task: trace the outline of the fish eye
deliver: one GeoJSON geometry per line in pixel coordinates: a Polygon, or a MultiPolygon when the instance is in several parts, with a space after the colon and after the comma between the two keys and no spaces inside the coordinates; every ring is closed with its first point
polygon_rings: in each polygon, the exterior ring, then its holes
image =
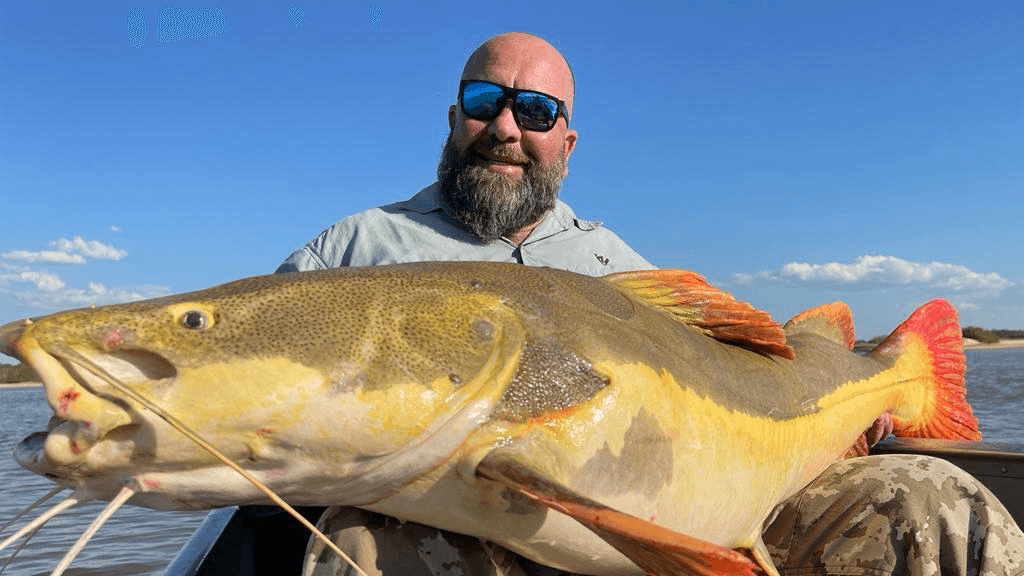
{"type": "Polygon", "coordinates": [[[209,325],[209,320],[207,315],[201,311],[191,310],[184,313],[180,318],[180,322],[183,327],[194,330],[201,330],[207,328],[209,325]]]}

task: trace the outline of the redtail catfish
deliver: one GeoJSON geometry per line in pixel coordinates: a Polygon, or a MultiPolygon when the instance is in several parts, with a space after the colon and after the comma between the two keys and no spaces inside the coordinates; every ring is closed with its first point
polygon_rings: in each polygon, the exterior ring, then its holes
{"type": "Polygon", "coordinates": [[[69,311],[0,327],[1,349],[31,365],[42,378],[54,416],[48,430],[26,437],[16,452],[22,465],[75,490],[75,499],[109,499],[157,508],[184,509],[267,502],[260,483],[291,504],[348,505],[491,540],[545,565],[587,574],[749,573],[757,567],[775,573],[759,537],[769,512],[845,454],[877,417],[891,412],[898,435],[977,439],[977,423],[965,399],[962,342],[955,310],[942,300],[924,305],[867,356],[854,353],[851,313],[842,303],[810,309],[783,326],[685,271],[643,271],[593,278],[556,270],[497,263],[436,262],[255,277],[200,291],[141,302],[69,311]]]}

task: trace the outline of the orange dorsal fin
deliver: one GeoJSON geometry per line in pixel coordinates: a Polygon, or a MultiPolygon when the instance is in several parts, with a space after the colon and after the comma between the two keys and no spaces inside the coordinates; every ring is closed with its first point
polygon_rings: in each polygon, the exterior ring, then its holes
{"type": "Polygon", "coordinates": [[[766,355],[774,355],[789,359],[794,359],[794,351],[787,345],[784,329],[766,312],[756,309],[748,303],[737,301],[731,294],[709,285],[701,275],[684,270],[641,270],[608,275],[604,278],[641,301],[670,312],[676,319],[720,341],[744,347],[766,355]]]}
{"type": "Polygon", "coordinates": [[[853,318],[850,308],[844,302],[839,301],[820,306],[806,310],[795,316],[786,323],[785,330],[789,333],[804,331],[809,331],[817,333],[831,340],[841,342],[852,350],[855,343],[855,334],[853,318]]]}
{"type": "Polygon", "coordinates": [[[530,499],[573,518],[588,528],[651,575],[664,576],[683,574],[706,576],[736,575],[751,576],[758,574],[759,566],[741,552],[712,544],[604,506],[577,493],[562,484],[544,478],[509,455],[493,452],[480,461],[476,475],[499,483],[530,499]]]}
{"type": "Polygon", "coordinates": [[[907,363],[924,367],[924,373],[920,375],[926,383],[927,392],[920,415],[900,419],[898,412],[893,415],[894,433],[901,436],[969,440],[981,440],[978,422],[966,397],[965,376],[966,364],[963,349],[963,340],[956,310],[946,300],[935,300],[920,307],[868,355],[890,365],[903,358],[914,361],[907,363]]]}

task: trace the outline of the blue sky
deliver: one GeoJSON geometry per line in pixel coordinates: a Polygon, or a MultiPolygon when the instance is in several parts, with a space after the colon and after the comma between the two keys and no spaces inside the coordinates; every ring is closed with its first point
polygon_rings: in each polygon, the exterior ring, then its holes
{"type": "Polygon", "coordinates": [[[1024,8],[1016,1],[780,2],[577,3],[257,3],[214,4],[30,2],[0,4],[0,197],[5,216],[0,239],[0,323],[67,308],[164,295],[271,272],[284,257],[336,220],[363,209],[407,198],[432,181],[464,60],[479,43],[500,31],[529,31],[549,39],[571,61],[578,85],[573,124],[580,134],[562,195],[583,218],[600,219],[658,266],[691,269],[783,320],[805,308],[839,299],[850,302],[861,338],[885,334],[921,303],[942,296],[960,308],[963,325],[1024,329],[1024,8]]]}

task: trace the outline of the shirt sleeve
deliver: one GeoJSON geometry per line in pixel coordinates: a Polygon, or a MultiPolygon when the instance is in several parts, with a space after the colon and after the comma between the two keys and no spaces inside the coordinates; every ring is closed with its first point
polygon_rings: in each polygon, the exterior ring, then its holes
{"type": "Polygon", "coordinates": [[[285,259],[283,263],[275,270],[274,274],[303,271],[307,271],[325,269],[326,267],[323,263],[311,249],[309,244],[295,251],[285,259]]]}
{"type": "Polygon", "coordinates": [[[349,265],[346,260],[346,256],[352,243],[353,216],[339,221],[324,230],[315,238],[288,256],[282,264],[276,269],[275,273],[318,270],[349,265]]]}

